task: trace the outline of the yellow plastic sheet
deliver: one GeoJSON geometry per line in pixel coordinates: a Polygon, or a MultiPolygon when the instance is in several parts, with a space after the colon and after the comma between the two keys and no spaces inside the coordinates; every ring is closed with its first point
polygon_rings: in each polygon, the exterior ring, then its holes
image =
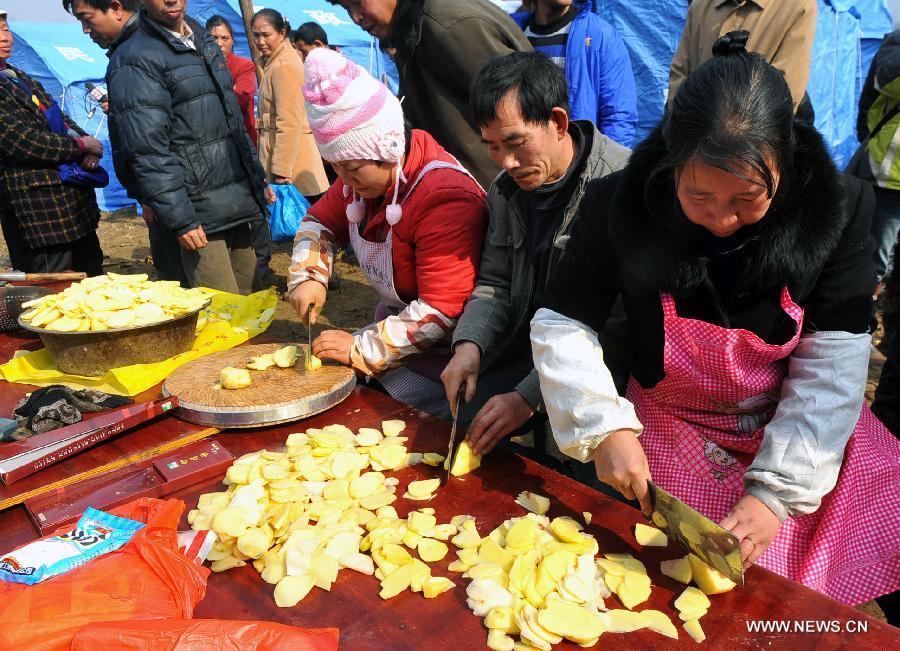
{"type": "Polygon", "coordinates": [[[58,370],[47,350],[43,349],[20,356],[0,366],[0,374],[4,380],[42,386],[60,384],[74,388],[90,388],[118,395],[134,396],[161,382],[176,369],[187,362],[209,354],[234,347],[264,332],[274,318],[278,300],[274,287],[245,297],[207,289],[212,297],[211,305],[199,315],[197,336],[191,350],[161,362],[116,368],[99,377],[88,377],[65,374],[58,370]]]}

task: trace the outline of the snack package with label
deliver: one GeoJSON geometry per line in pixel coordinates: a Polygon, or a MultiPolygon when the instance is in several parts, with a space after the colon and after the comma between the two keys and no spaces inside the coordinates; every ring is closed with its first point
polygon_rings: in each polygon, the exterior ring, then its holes
{"type": "Polygon", "coordinates": [[[88,507],[72,531],[36,541],[20,548],[0,558],[0,580],[31,585],[64,573],[123,546],[143,527],[142,523],[88,507]]]}

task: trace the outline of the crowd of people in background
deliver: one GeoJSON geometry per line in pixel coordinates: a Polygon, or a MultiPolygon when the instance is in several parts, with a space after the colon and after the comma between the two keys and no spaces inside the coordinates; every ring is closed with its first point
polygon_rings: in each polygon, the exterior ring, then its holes
{"type": "MultiPolygon", "coordinates": [[[[647,511],[650,477],[738,536],[745,565],[757,563],[851,605],[882,597],[889,617],[896,618],[896,544],[878,532],[900,524],[900,493],[893,478],[899,460],[900,382],[896,337],[890,332],[886,382],[871,412],[864,399],[877,282],[897,287],[890,261],[900,223],[900,163],[894,158],[900,111],[899,33],[889,34],[873,64],[860,103],[860,150],[849,175],[839,173],[816,129],[806,87],[816,23],[816,1],[693,0],[671,68],[665,118],[642,143],[634,136],[641,105],[627,49],[614,28],[577,0],[528,0],[511,16],[487,0],[332,0],[393,57],[402,100],[331,44],[323,27],[309,22],[294,31],[280,12],[264,7],[249,22],[255,62],[235,55],[233,26],[217,15],[202,26],[189,17],[185,0],[61,0],[92,40],[108,50],[108,117],[115,172],[146,221],[158,277],[243,294],[262,286],[272,260],[267,214],[279,186],[290,186],[312,203],[294,239],[286,298],[306,323],[325,305],[337,250],[349,247],[380,301],[371,324],[355,333],[327,329],[312,342],[315,355],[351,367],[372,386],[443,419],[458,416],[476,453],[486,454],[518,432],[550,432],[571,474],[647,511]]],[[[27,271],[102,270],[96,199],[102,145],[72,122],[36,82],[7,64],[14,41],[4,13],[0,18],[0,215],[14,265],[27,271]]]]}

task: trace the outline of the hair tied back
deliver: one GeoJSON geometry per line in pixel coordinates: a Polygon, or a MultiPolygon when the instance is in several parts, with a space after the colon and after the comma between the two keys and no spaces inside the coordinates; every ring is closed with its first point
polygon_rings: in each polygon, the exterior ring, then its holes
{"type": "Polygon", "coordinates": [[[746,46],[751,32],[745,30],[734,30],[717,39],[712,49],[713,56],[725,56],[736,55],[747,52],[746,46]]]}

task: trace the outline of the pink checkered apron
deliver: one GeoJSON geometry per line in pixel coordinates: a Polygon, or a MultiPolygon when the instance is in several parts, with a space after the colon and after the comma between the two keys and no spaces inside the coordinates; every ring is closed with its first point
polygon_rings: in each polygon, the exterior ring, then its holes
{"type": "MultiPolygon", "coordinates": [[[[654,481],[714,521],[720,521],[743,494],[743,475],[761,445],[764,427],[773,416],[787,370],[788,359],[797,344],[802,330],[803,311],[783,288],[780,305],[797,325],[793,339],[782,345],[769,345],[752,332],[679,317],[671,294],[661,294],[664,317],[664,379],[652,389],[643,389],[632,377],[627,392],[645,429],[640,438],[654,481]]],[[[863,402],[860,417],[847,446],[838,482],[813,514],[787,518],[776,538],[759,561],[759,565],[852,606],[900,588],[900,445],[863,402]]]]}
{"type": "MultiPolygon", "coordinates": [[[[403,365],[392,369],[377,377],[378,381],[392,397],[432,414],[437,414],[446,403],[445,391],[439,379],[441,372],[449,360],[449,352],[445,350],[433,350],[412,357],[403,365]]],[[[376,321],[380,321],[391,315],[396,315],[409,305],[397,295],[393,275],[393,228],[390,226],[384,242],[370,242],[360,235],[358,225],[350,223],[349,238],[362,271],[381,299],[375,314],[376,321]]],[[[437,169],[453,169],[472,177],[462,165],[434,159],[426,164],[405,192],[400,204],[406,200],[428,172],[437,169]]]]}

